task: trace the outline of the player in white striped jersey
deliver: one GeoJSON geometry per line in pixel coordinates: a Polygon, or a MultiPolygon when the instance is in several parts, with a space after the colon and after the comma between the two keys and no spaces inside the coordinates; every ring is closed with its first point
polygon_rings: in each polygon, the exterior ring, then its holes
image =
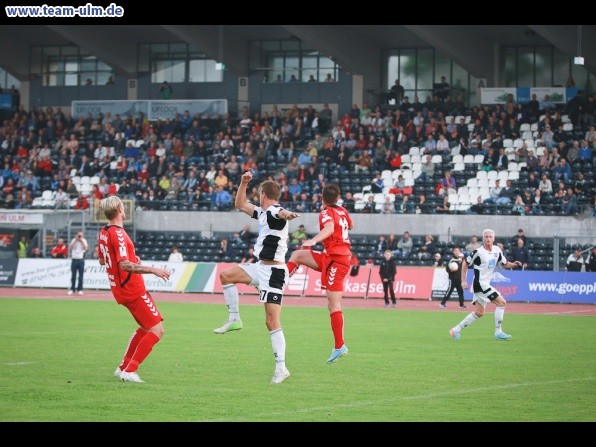
{"type": "Polygon", "coordinates": [[[278,203],[281,192],[279,185],[275,181],[266,180],[259,185],[260,207],[247,201],[246,190],[252,178],[252,172],[246,172],[241,178],[235,201],[236,208],[259,221],[259,233],[254,249],[255,256],[260,260],[256,263],[241,264],[220,272],[220,278],[229,314],[228,320],[221,327],[214,329],[215,334],[223,334],[230,331],[242,329],[243,325],[239,315],[239,299],[236,284],[240,283],[258,286],[260,296],[259,301],[265,304],[266,325],[269,330],[276,366],[271,383],[282,383],[290,374],[285,365],[286,344],[280,320],[283,290],[288,281],[289,277],[285,261],[288,241],[288,221],[300,216],[299,214],[284,209],[278,203]]]}
{"type": "Polygon", "coordinates": [[[500,263],[506,268],[521,267],[521,261],[509,262],[499,247],[494,245],[495,233],[493,229],[484,229],[483,234],[483,245],[470,253],[462,264],[462,288],[467,290],[468,286],[466,279],[467,271],[470,265],[474,270],[474,276],[472,288],[473,295],[472,304],[475,310],[469,314],[457,325],[450,330],[450,334],[454,339],[459,340],[461,336],[461,330],[473,323],[483,315],[487,304],[491,302],[496,305],[495,314],[495,340],[506,340],[512,337],[502,331],[502,324],[506,301],[496,288],[491,286],[490,282],[497,267],[500,263]]]}

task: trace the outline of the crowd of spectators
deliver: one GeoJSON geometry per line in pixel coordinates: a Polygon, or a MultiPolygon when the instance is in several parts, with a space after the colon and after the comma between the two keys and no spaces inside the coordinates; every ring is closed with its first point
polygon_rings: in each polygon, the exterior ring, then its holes
{"type": "Polygon", "coordinates": [[[526,175],[502,188],[507,193],[493,191],[487,200],[467,212],[498,212],[505,208],[481,205],[507,205],[508,213],[539,214],[546,205],[554,205],[553,211],[573,214],[594,203],[593,153],[596,146],[596,131],[594,127],[594,96],[580,97],[561,107],[547,101],[531,101],[525,105],[512,103],[467,108],[460,97],[454,102],[449,95],[442,98],[436,96],[421,102],[416,96],[411,103],[406,95],[394,107],[355,104],[336,121],[327,103],[322,109],[292,107],[286,110],[273,109],[262,114],[243,109],[237,114],[191,116],[188,111],[169,119],[150,122],[141,112],[136,116],[87,115],[74,117],[57,107],[27,111],[21,105],[0,129],[0,152],[3,163],[0,178],[0,206],[4,208],[31,208],[44,191],[51,190],[57,207],[69,206],[64,194],[84,210],[91,200],[117,193],[123,197],[134,197],[141,209],[219,211],[232,210],[239,176],[250,169],[254,178],[248,198],[256,200],[257,184],[268,177],[282,184],[282,204],[300,212],[317,212],[320,205],[320,192],[327,183],[353,176],[367,178],[366,184],[375,183],[381,194],[393,191],[390,202],[385,205],[360,196],[353,183],[342,183],[343,201],[350,212],[454,213],[448,199],[474,172],[461,172],[451,175],[454,155],[481,155],[484,162],[475,167],[485,171],[507,169],[508,162],[524,163],[526,175]],[[391,186],[380,182],[376,172],[412,169],[400,160],[412,147],[420,148],[423,161],[411,184],[404,175],[391,186]],[[522,138],[522,124],[537,124],[533,139],[545,145],[540,158],[526,143],[505,156],[504,141],[522,138]],[[98,180],[89,191],[81,191],[75,179],[94,176],[98,180]],[[574,131],[564,131],[563,115],[569,117],[574,131]],[[549,189],[542,189],[545,176],[549,189]],[[366,201],[362,207],[356,206],[358,200],[366,201]]]}

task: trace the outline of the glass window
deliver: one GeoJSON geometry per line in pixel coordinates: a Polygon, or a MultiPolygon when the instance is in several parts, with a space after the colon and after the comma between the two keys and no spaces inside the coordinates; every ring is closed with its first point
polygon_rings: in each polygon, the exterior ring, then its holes
{"type": "Polygon", "coordinates": [[[588,92],[590,91],[588,83],[588,74],[585,66],[578,65],[572,64],[572,71],[576,86],[579,89],[588,92]]]}
{"type": "MultiPolygon", "coordinates": [[[[77,61],[69,57],[64,66],[64,86],[74,86],[79,85],[79,68],[81,64],[77,61]]],[[[91,83],[94,83],[93,79],[95,75],[87,73],[81,73],[80,84],[87,84],[87,79],[91,79],[91,83]]]]}
{"type": "Polygon", "coordinates": [[[215,69],[216,60],[203,60],[205,69],[205,82],[223,82],[223,74],[224,72],[220,70],[215,69]]]}
{"type": "MultiPolygon", "coordinates": [[[[400,51],[400,54],[398,58],[399,68],[399,75],[400,83],[404,88],[407,95],[409,90],[414,90],[416,87],[416,66],[415,49],[405,49],[400,51]]],[[[391,76],[388,80],[388,89],[396,81],[391,76]]],[[[412,94],[409,100],[413,100],[412,94]]]]}
{"type": "Polygon", "coordinates": [[[307,82],[311,75],[318,81],[324,81],[329,74],[336,81],[338,67],[333,60],[310,48],[306,48],[303,42],[298,39],[276,41],[254,41],[249,43],[249,53],[250,69],[262,71],[265,82],[289,82],[293,75],[298,82],[307,82]]]}
{"type": "Polygon", "coordinates": [[[467,71],[454,61],[452,63],[452,82],[450,82],[452,89],[452,96],[454,100],[457,100],[460,95],[463,96],[463,102],[466,104],[468,101],[467,94],[468,96],[468,75],[467,71]]]}
{"type": "Polygon", "coordinates": [[[444,56],[435,55],[435,72],[434,83],[439,83],[443,75],[446,79],[446,83],[447,82],[451,85],[452,83],[450,69],[451,62],[450,59],[444,56]]]}
{"type": "Polygon", "coordinates": [[[570,70],[570,58],[555,49],[554,53],[553,72],[553,85],[560,86],[566,86],[567,80],[569,76],[570,70]]]}
{"type": "Polygon", "coordinates": [[[300,72],[300,58],[296,56],[292,57],[286,57],[285,62],[285,69],[286,81],[289,82],[292,78],[293,74],[298,81],[302,80],[301,79],[300,72]]]}
{"type": "MultiPolygon", "coordinates": [[[[385,88],[388,89],[393,85],[396,78],[399,78],[399,56],[395,55],[392,55],[388,57],[386,76],[386,82],[385,88]]],[[[403,86],[403,83],[400,78],[400,82],[403,86]]]]}
{"type": "Polygon", "coordinates": [[[419,90],[425,90],[425,92],[420,92],[419,96],[422,103],[428,95],[432,97],[431,91],[433,87],[433,81],[434,77],[433,70],[433,49],[419,49],[417,53],[417,61],[416,65],[417,69],[417,84],[416,88],[419,90]]]}
{"type": "Polygon", "coordinates": [[[504,83],[506,87],[517,87],[516,68],[516,56],[517,52],[515,47],[506,47],[504,50],[505,67],[504,68],[504,83]]]}
{"type": "Polygon", "coordinates": [[[299,51],[300,49],[300,41],[298,40],[289,40],[285,41],[281,41],[281,49],[285,51],[299,51]]]}
{"type": "Polygon", "coordinates": [[[310,79],[311,74],[315,80],[319,81],[321,79],[317,79],[318,75],[317,67],[318,59],[315,55],[315,57],[304,57],[302,60],[302,66],[303,70],[302,71],[303,81],[306,82],[310,79]]]}
{"type": "Polygon", "coordinates": [[[31,54],[41,54],[41,66],[36,68],[36,63],[32,63],[32,67],[31,74],[42,75],[43,83],[44,86],[70,86],[85,85],[89,79],[96,86],[100,79],[107,79],[114,74],[110,66],[100,61],[94,56],[80,54],[80,49],[75,46],[52,46],[50,47],[34,47],[31,54]]]}
{"type": "Polygon", "coordinates": [[[552,74],[553,63],[552,58],[552,47],[537,47],[535,54],[535,87],[549,87],[553,85],[552,74]]]}
{"type": "Polygon", "coordinates": [[[158,60],[152,62],[153,70],[152,68],[151,81],[154,83],[161,83],[164,81],[171,82],[185,82],[185,60],[158,60]]]}
{"type": "Polygon", "coordinates": [[[534,53],[532,47],[518,47],[517,70],[517,87],[530,87],[534,86],[534,53]]]}

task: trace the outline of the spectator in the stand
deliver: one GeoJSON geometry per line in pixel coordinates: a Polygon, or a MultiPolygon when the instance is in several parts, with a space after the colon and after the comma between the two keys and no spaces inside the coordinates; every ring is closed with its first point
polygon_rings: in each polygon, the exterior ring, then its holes
{"type": "Polygon", "coordinates": [[[215,210],[220,211],[228,211],[231,209],[232,201],[232,197],[229,191],[225,189],[221,185],[217,187],[217,189],[214,202],[215,210]]]}
{"type": "Polygon", "coordinates": [[[371,192],[374,193],[382,193],[383,191],[384,186],[384,182],[382,178],[381,177],[381,173],[377,172],[374,179],[371,180],[371,192]]]}
{"type": "Polygon", "coordinates": [[[555,103],[551,99],[550,95],[546,94],[543,99],[540,103],[539,107],[540,111],[548,111],[556,108],[556,107],[555,103]]]}
{"type": "Polygon", "coordinates": [[[240,239],[239,240],[239,241],[245,244],[250,245],[256,237],[256,234],[250,231],[250,227],[249,224],[243,224],[242,228],[238,233],[234,234],[234,238],[240,239]]]}
{"type": "Polygon", "coordinates": [[[232,256],[232,251],[227,239],[222,239],[220,242],[220,246],[217,252],[217,256],[220,260],[228,256],[232,256]]]}
{"type": "Polygon", "coordinates": [[[394,256],[404,259],[408,258],[413,248],[413,241],[408,231],[405,231],[400,239],[397,244],[397,250],[393,252],[394,256]]]}
{"type": "Polygon", "coordinates": [[[495,169],[498,171],[507,171],[508,169],[508,157],[506,153],[505,154],[505,149],[504,147],[500,147],[498,151],[496,164],[495,165],[495,169]]]}
{"type": "Polygon", "coordinates": [[[502,190],[503,189],[500,184],[500,179],[496,179],[495,182],[495,186],[489,188],[489,197],[484,200],[485,205],[486,204],[496,204],[502,190]]]}
{"type": "Polygon", "coordinates": [[[430,180],[434,177],[435,167],[434,163],[432,161],[432,155],[427,155],[423,157],[421,165],[421,173],[417,179],[424,180],[430,180]]]}
{"type": "Polygon", "coordinates": [[[568,256],[566,263],[566,267],[567,271],[577,272],[581,272],[585,266],[585,262],[582,256],[582,250],[580,246],[576,246],[573,253],[568,256]]]}
{"type": "Polygon", "coordinates": [[[410,195],[405,194],[401,196],[401,202],[397,203],[398,204],[394,207],[396,208],[396,212],[400,214],[413,214],[414,212],[414,204],[410,201],[409,196],[410,195]]]}
{"type": "Polygon", "coordinates": [[[549,179],[547,173],[543,173],[541,179],[538,189],[542,191],[542,193],[547,194],[552,194],[553,192],[553,188],[551,180],[549,179]]]}
{"type": "Polygon", "coordinates": [[[375,245],[375,251],[377,256],[382,256],[384,252],[388,249],[388,244],[384,235],[379,235],[377,241],[375,245]]]}
{"type": "Polygon", "coordinates": [[[387,194],[384,198],[384,201],[381,208],[381,213],[384,214],[394,214],[396,211],[394,202],[392,201],[390,196],[387,194]]]}
{"type": "Polygon", "coordinates": [[[435,207],[435,213],[438,214],[449,214],[451,205],[449,201],[449,199],[448,195],[444,195],[443,198],[442,202],[435,207]]]}
{"type": "Polygon", "coordinates": [[[465,249],[465,253],[468,254],[472,253],[474,250],[478,249],[481,245],[476,235],[471,235],[470,240],[467,245],[466,243],[465,249]]]}
{"type": "Polygon", "coordinates": [[[373,162],[370,155],[368,150],[363,150],[360,156],[356,159],[355,168],[355,173],[364,172],[369,172],[373,166],[373,162]]]}
{"type": "Polygon", "coordinates": [[[513,186],[512,180],[508,179],[504,188],[502,188],[500,192],[498,197],[495,202],[498,205],[509,205],[515,200],[516,192],[515,188],[513,186]]]}
{"type": "Polygon", "coordinates": [[[561,157],[558,161],[557,165],[554,170],[554,177],[555,181],[563,180],[565,182],[571,181],[572,175],[571,168],[566,159],[561,157]]]}
{"type": "Polygon", "coordinates": [[[400,105],[404,97],[405,92],[404,87],[400,84],[400,80],[396,79],[393,86],[390,89],[390,93],[389,98],[394,100],[394,104],[396,105],[400,105]]]}
{"type": "Polygon", "coordinates": [[[240,263],[243,264],[257,263],[258,259],[254,253],[254,247],[250,246],[247,251],[243,256],[241,259],[240,263]]]}
{"type": "Polygon", "coordinates": [[[468,213],[472,214],[483,214],[486,207],[482,199],[482,195],[478,195],[476,201],[476,203],[472,204],[468,210],[468,213]]]}
{"type": "Polygon", "coordinates": [[[587,258],[585,262],[585,267],[586,271],[591,272],[596,272],[596,246],[595,244],[592,248],[590,253],[587,258]]]}
{"type": "Polygon", "coordinates": [[[415,214],[431,214],[433,210],[432,209],[431,205],[427,202],[426,195],[421,193],[418,197],[418,202],[415,207],[415,211],[414,209],[415,214]]]}
{"type": "Polygon", "coordinates": [[[30,253],[30,258],[43,258],[43,253],[40,247],[36,246],[35,246],[31,248],[30,253]]]}
{"type": "MultiPolygon", "coordinates": [[[[578,159],[583,162],[591,162],[593,157],[591,148],[586,140],[582,140],[580,149],[579,150],[578,159]]],[[[594,129],[594,126],[591,126],[591,129],[594,129]]]]}
{"type": "Polygon", "coordinates": [[[64,259],[68,257],[68,248],[63,238],[59,238],[57,243],[50,251],[50,256],[53,258],[60,258],[64,259]]]}
{"type": "Polygon", "coordinates": [[[30,192],[26,187],[22,187],[20,191],[16,195],[16,202],[14,208],[17,209],[27,209],[31,208],[32,203],[33,199],[30,192]]]}
{"type": "Polygon", "coordinates": [[[522,228],[519,228],[516,235],[514,235],[511,239],[511,243],[513,244],[517,244],[517,240],[520,239],[521,239],[524,241],[524,245],[527,246],[527,238],[522,228]]]}
{"type": "Polygon", "coordinates": [[[450,171],[445,171],[444,176],[439,183],[437,190],[437,194],[441,196],[446,196],[449,194],[453,194],[457,193],[457,186],[455,178],[452,176],[450,171]]]}
{"type": "Polygon", "coordinates": [[[304,240],[308,239],[308,235],[306,231],[305,227],[302,223],[291,235],[291,242],[295,244],[301,244],[304,240]]]}
{"type": "Polygon", "coordinates": [[[171,252],[168,259],[168,262],[175,263],[183,262],[183,255],[179,250],[177,245],[173,245],[171,249],[171,252]]]}
{"type": "Polygon", "coordinates": [[[525,216],[526,214],[525,208],[525,204],[522,198],[522,196],[518,195],[517,195],[515,199],[514,203],[511,209],[511,214],[514,215],[525,216]]]}
{"type": "Polygon", "coordinates": [[[366,202],[364,206],[361,211],[361,213],[375,213],[376,211],[375,209],[376,205],[374,201],[374,196],[371,194],[369,194],[366,200],[366,202]]]}
{"type": "Polygon", "coordinates": [[[431,235],[425,235],[425,243],[421,246],[419,250],[418,255],[419,260],[429,260],[433,256],[436,251],[436,247],[434,241],[434,237],[431,235]]]}
{"type": "Polygon", "coordinates": [[[167,100],[171,99],[173,95],[173,91],[171,86],[169,85],[167,81],[163,81],[161,85],[158,90],[158,94],[161,99],[167,100]]]}
{"type": "Polygon", "coordinates": [[[75,209],[80,210],[84,210],[88,209],[90,205],[89,204],[87,196],[86,196],[79,192],[77,200],[76,199],[75,209]]]}
{"type": "Polygon", "coordinates": [[[570,187],[565,189],[565,195],[561,199],[561,211],[565,214],[572,215],[578,213],[577,197],[574,192],[572,187],[570,187]]]}
{"type": "Polygon", "coordinates": [[[528,249],[525,245],[524,239],[520,237],[517,240],[516,246],[512,250],[512,262],[518,261],[521,263],[521,267],[524,269],[528,268],[530,261],[530,254],[528,249]]]}

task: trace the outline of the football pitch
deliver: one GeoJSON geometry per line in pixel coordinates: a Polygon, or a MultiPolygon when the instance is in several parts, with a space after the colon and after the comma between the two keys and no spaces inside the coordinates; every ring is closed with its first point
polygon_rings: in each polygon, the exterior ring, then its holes
{"type": "Polygon", "coordinates": [[[11,422],[447,422],[596,422],[596,320],[592,316],[506,314],[503,327],[514,338],[502,342],[493,339],[494,307],[488,307],[486,316],[462,332],[461,341],[452,340],[447,330],[461,320],[465,313],[392,309],[344,309],[346,342],[350,353],[333,364],[325,363],[334,345],[326,307],[283,307],[282,322],[287,344],[286,363],[291,375],[283,384],[270,385],[274,364],[270,338],[265,325],[262,305],[240,305],[244,329],[218,336],[211,331],[227,319],[226,304],[159,302],[166,334],[138,370],[145,383],[122,383],[112,375],[136,326],[127,310],[113,301],[77,301],[58,299],[0,299],[1,336],[0,353],[0,422],[11,422]]]}

